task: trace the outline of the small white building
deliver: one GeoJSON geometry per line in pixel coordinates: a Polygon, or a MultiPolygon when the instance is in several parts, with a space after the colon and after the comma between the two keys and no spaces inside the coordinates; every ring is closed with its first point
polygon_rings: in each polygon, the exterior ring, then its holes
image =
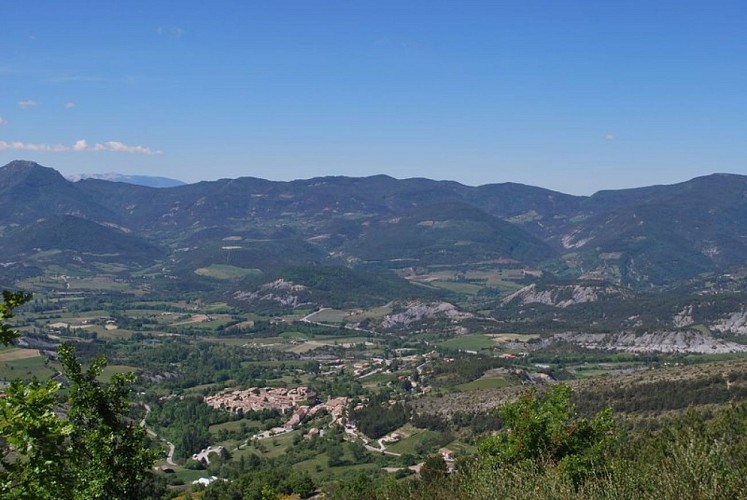
{"type": "MultiPolygon", "coordinates": [[[[192,484],[200,484],[204,486],[207,486],[213,482],[219,480],[217,479],[220,479],[215,476],[211,476],[208,478],[200,478],[192,482],[192,484]]],[[[224,481],[226,481],[225,478],[224,481]]]]}

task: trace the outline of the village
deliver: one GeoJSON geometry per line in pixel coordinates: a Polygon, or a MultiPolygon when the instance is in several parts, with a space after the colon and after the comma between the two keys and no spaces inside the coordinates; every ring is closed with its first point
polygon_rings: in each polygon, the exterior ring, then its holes
{"type": "MultiPolygon", "coordinates": [[[[251,441],[255,442],[288,433],[299,427],[303,420],[324,413],[332,417],[327,427],[340,426],[349,441],[360,441],[369,452],[397,456],[401,454],[386,450],[386,445],[396,443],[404,437],[400,432],[392,432],[376,440],[372,440],[358,430],[354,422],[349,422],[346,414],[350,398],[344,397],[331,398],[325,402],[315,402],[316,393],[308,388],[302,386],[290,389],[286,388],[254,387],[242,390],[227,390],[204,398],[204,402],[211,407],[234,413],[253,411],[276,410],[285,415],[291,415],[283,425],[255,434],[241,446],[245,446],[251,441]]],[[[193,455],[192,459],[206,465],[210,464],[210,455],[214,453],[220,455],[223,450],[222,446],[211,446],[193,455]]],[[[447,448],[442,448],[437,451],[447,464],[448,470],[453,468],[454,452],[447,448]]],[[[304,439],[308,440],[324,436],[325,432],[323,428],[311,427],[304,433],[304,439]]],[[[408,467],[416,473],[422,465],[422,463],[408,467]]],[[[367,362],[365,367],[357,366],[357,371],[371,366],[367,362]]],[[[363,406],[359,402],[358,409],[363,406]]]]}

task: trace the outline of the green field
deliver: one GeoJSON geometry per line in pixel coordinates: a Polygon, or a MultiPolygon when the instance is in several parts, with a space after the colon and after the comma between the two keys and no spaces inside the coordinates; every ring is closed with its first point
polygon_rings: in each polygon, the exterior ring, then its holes
{"type": "Polygon", "coordinates": [[[91,332],[96,332],[100,339],[109,340],[116,340],[131,339],[133,331],[118,328],[110,330],[100,326],[96,326],[85,330],[91,332]]]}
{"type": "Polygon", "coordinates": [[[527,342],[534,339],[540,338],[540,334],[530,334],[508,333],[503,333],[501,334],[491,334],[489,336],[497,342],[505,342],[514,341],[523,342],[527,342]]]}
{"type": "Polygon", "coordinates": [[[28,379],[35,377],[41,380],[44,380],[55,374],[54,370],[45,366],[46,356],[37,356],[28,358],[15,360],[4,362],[0,362],[0,379],[8,381],[18,378],[24,379],[28,379]]]}
{"type": "Polygon", "coordinates": [[[483,289],[483,287],[479,285],[468,283],[449,281],[433,281],[429,283],[436,287],[460,294],[471,295],[475,295],[483,289]]]}
{"type": "MultiPolygon", "coordinates": [[[[262,422],[258,420],[242,419],[240,420],[231,421],[218,424],[214,424],[209,427],[209,431],[211,435],[216,436],[220,430],[225,430],[231,432],[241,431],[242,425],[247,427],[249,433],[251,428],[258,428],[261,426],[262,422]]],[[[250,437],[248,434],[246,437],[250,437]]]]}
{"type": "Polygon", "coordinates": [[[199,275],[216,279],[223,280],[240,279],[246,276],[262,274],[261,270],[253,268],[244,268],[222,264],[211,264],[210,266],[196,269],[194,272],[199,275]]]}
{"type": "Polygon", "coordinates": [[[128,282],[116,281],[111,278],[100,276],[96,276],[98,277],[73,279],[69,280],[69,291],[81,290],[114,291],[124,292],[131,290],[131,286],[128,282]]]}
{"type": "Polygon", "coordinates": [[[287,331],[289,332],[284,332],[279,336],[282,338],[287,339],[302,340],[306,340],[307,336],[304,334],[300,332],[294,331],[287,331]]]}
{"type": "Polygon", "coordinates": [[[463,384],[457,385],[456,389],[463,391],[467,391],[489,389],[495,389],[507,387],[513,385],[513,382],[509,379],[505,377],[485,377],[463,384]]]}
{"type": "MultiPolygon", "coordinates": [[[[322,480],[328,480],[332,479],[336,476],[355,471],[374,471],[381,468],[373,463],[367,463],[339,466],[331,468],[328,467],[328,458],[326,454],[322,454],[312,459],[300,462],[294,465],[294,469],[303,472],[307,472],[313,477],[319,478],[322,480]],[[318,472],[316,471],[322,469],[318,472]]],[[[349,458],[345,455],[344,459],[349,458]]]]}
{"type": "Polygon", "coordinates": [[[269,458],[276,458],[285,454],[287,448],[292,445],[293,437],[299,434],[298,429],[278,436],[265,439],[259,441],[266,450],[263,452],[251,445],[246,446],[245,450],[249,450],[254,453],[269,458]]]}
{"type": "Polygon", "coordinates": [[[474,295],[486,287],[497,288],[505,292],[517,290],[522,286],[513,281],[523,277],[522,270],[516,269],[494,269],[472,270],[463,273],[453,270],[442,270],[434,271],[418,276],[414,283],[428,284],[435,287],[466,295],[474,295]]]}
{"type": "MultiPolygon", "coordinates": [[[[253,343],[262,344],[261,340],[267,340],[265,339],[260,339],[252,338],[247,336],[239,337],[217,337],[207,336],[205,337],[199,337],[201,341],[210,342],[227,345],[234,346],[242,346],[253,343]]],[[[278,338],[274,338],[277,343],[278,338]]]]}
{"type": "Polygon", "coordinates": [[[136,367],[123,365],[107,365],[103,370],[99,378],[102,382],[109,382],[113,375],[120,373],[138,372],[138,370],[136,367]]]}
{"type": "Polygon", "coordinates": [[[332,345],[332,342],[323,342],[315,340],[307,340],[302,343],[297,345],[293,345],[284,350],[298,354],[302,354],[321,347],[332,345]]]}
{"type": "MultiPolygon", "coordinates": [[[[209,478],[211,474],[210,474],[205,470],[197,470],[187,469],[176,467],[174,475],[180,479],[186,484],[190,484],[194,481],[200,478],[209,478]]],[[[170,473],[167,477],[171,475],[170,473]]]]}
{"type": "Polygon", "coordinates": [[[387,373],[377,373],[373,375],[359,380],[366,387],[372,387],[376,386],[380,384],[385,384],[397,378],[397,374],[387,373]]]}
{"type": "Polygon", "coordinates": [[[399,432],[407,436],[398,442],[386,446],[387,451],[402,454],[408,454],[417,455],[416,447],[430,438],[436,438],[441,434],[437,432],[429,430],[416,428],[408,424],[400,428],[399,432]]]}
{"type": "Polygon", "coordinates": [[[349,335],[321,336],[316,336],[315,339],[321,341],[325,341],[329,343],[341,345],[344,344],[355,344],[364,343],[370,341],[370,337],[366,337],[360,336],[361,332],[353,330],[349,330],[349,335]]]}
{"type": "Polygon", "coordinates": [[[478,351],[484,349],[489,349],[495,346],[495,342],[490,336],[482,334],[474,334],[472,335],[466,335],[453,338],[446,341],[441,344],[441,347],[457,350],[461,350],[478,351]]]}
{"type": "Polygon", "coordinates": [[[314,314],[309,318],[311,321],[323,323],[341,323],[348,319],[350,315],[347,311],[344,311],[332,309],[326,309],[314,314]]]}

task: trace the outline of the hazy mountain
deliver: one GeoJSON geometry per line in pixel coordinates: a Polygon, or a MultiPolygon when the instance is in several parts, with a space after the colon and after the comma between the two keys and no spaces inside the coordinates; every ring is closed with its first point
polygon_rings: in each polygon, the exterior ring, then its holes
{"type": "Polygon", "coordinates": [[[114,182],[126,183],[156,188],[173,187],[187,184],[185,182],[171,178],[155,176],[135,175],[127,175],[112,172],[103,174],[76,174],[65,176],[69,181],[76,182],[85,179],[96,179],[114,182]]]}

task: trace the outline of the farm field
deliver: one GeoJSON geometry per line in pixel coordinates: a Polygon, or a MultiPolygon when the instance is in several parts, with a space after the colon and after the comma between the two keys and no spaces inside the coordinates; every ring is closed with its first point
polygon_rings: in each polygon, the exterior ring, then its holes
{"type": "Polygon", "coordinates": [[[250,275],[257,275],[262,273],[259,269],[238,267],[224,264],[214,264],[203,268],[199,268],[194,271],[198,275],[221,280],[234,280],[243,278],[250,275]]]}
{"type": "Polygon", "coordinates": [[[18,378],[26,380],[36,377],[41,380],[47,379],[57,372],[46,364],[46,357],[38,355],[36,356],[4,361],[0,361],[0,380],[9,381],[18,378]]]}
{"type": "MultiPolygon", "coordinates": [[[[632,397],[626,392],[642,369],[651,378],[671,359],[625,353],[598,352],[567,346],[557,352],[543,348],[549,336],[531,328],[514,332],[488,317],[493,312],[486,303],[474,304],[487,318],[458,324],[437,317],[430,326],[417,325],[385,331],[380,322],[393,311],[406,311],[411,302],[389,303],[369,308],[288,310],[276,315],[239,308],[223,295],[147,301],[130,292],[129,298],[116,306],[90,290],[56,291],[41,297],[36,311],[23,310],[15,317],[27,333],[53,332],[45,341],[75,343],[85,364],[101,353],[112,361],[98,380],[108,383],[115,373],[136,372],[137,402],[151,406],[152,427],[173,441],[177,450],[199,451],[207,446],[226,446],[230,453],[224,464],[218,460],[205,470],[187,470],[184,453],[177,460],[176,473],[164,475],[175,489],[188,490],[190,481],[200,477],[232,475],[240,463],[287,464],[320,482],[335,481],[362,472],[373,477],[390,471],[392,479],[411,474],[402,468],[420,462],[444,447],[463,455],[476,452],[476,442],[500,427],[494,409],[530,386],[543,391],[562,378],[584,395],[581,407],[595,398],[589,393],[601,390],[595,383],[614,384],[620,395],[606,396],[625,415],[632,397]],[[242,419],[206,406],[202,397],[229,389],[245,390],[251,386],[285,391],[307,386],[316,394],[301,404],[311,406],[346,397],[344,419],[333,425],[333,416],[326,412],[299,418],[292,432],[252,442],[253,434],[287,423],[295,408],[271,409],[271,405],[242,419]],[[371,430],[391,421],[385,435],[397,431],[403,435],[398,442],[385,444],[390,456],[377,451],[360,451],[363,423],[368,417],[371,430]],[[353,417],[353,408],[380,411],[353,417]],[[393,414],[400,405],[407,410],[401,418],[393,414]],[[361,330],[343,327],[363,321],[361,330]],[[344,429],[345,422],[357,427],[344,429]],[[312,430],[320,433],[304,438],[312,430]]],[[[56,372],[35,349],[0,348],[0,377],[6,381],[16,376],[48,378],[56,372]]],[[[437,270],[430,276],[471,305],[481,278],[499,288],[504,271],[469,271],[458,276],[455,271],[437,270]]],[[[683,378],[691,393],[704,400],[726,401],[729,396],[743,394],[743,381],[732,371],[724,371],[715,381],[683,378]],[[728,374],[730,390],[725,391],[724,372],[728,374]]],[[[705,360],[745,359],[746,355],[679,355],[676,362],[693,363],[706,374],[705,360]]],[[[634,403],[654,408],[658,402],[640,396],[634,403]]],[[[233,270],[219,267],[211,270],[228,272],[220,281],[231,281],[233,270]]],[[[428,310],[422,301],[414,304],[420,312],[428,310]]],[[[367,441],[378,448],[377,439],[367,441]]],[[[134,414],[144,414],[141,406],[134,414]]]]}
{"type": "Polygon", "coordinates": [[[13,361],[31,358],[39,357],[41,355],[37,349],[11,348],[5,348],[0,351],[0,363],[4,362],[13,361]]]}
{"type": "Polygon", "coordinates": [[[490,336],[483,334],[474,334],[455,337],[440,344],[442,348],[467,351],[479,351],[485,349],[491,349],[497,344],[490,336]]]}

